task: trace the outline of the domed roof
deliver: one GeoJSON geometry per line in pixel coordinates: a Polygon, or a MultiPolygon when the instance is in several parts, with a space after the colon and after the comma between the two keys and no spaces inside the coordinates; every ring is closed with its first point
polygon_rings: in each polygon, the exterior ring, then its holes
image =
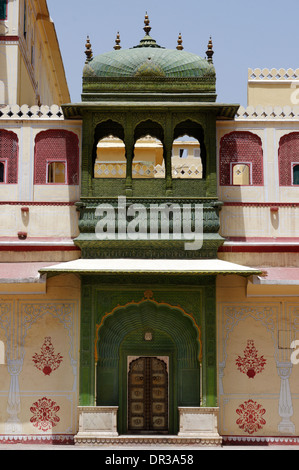
{"type": "MultiPolygon", "coordinates": [[[[133,78],[137,77],[176,78],[201,78],[215,73],[211,60],[206,60],[195,54],[182,50],[182,45],[175,49],[167,49],[159,46],[153,38],[149,34],[150,30],[148,17],[146,16],[144,29],[146,33],[145,37],[140,41],[139,45],[129,49],[121,49],[119,45],[115,46],[114,50],[94,57],[90,57],[86,62],[83,72],[83,77],[112,78],[133,78]]],[[[121,42],[118,39],[117,43],[121,42]]]]}
{"type": "Polygon", "coordinates": [[[117,50],[105,53],[95,57],[84,67],[84,76],[105,77],[127,77],[150,76],[156,76],[170,78],[178,78],[182,77],[187,78],[201,77],[211,71],[211,65],[204,59],[192,53],[182,51],[159,48],[144,47],[142,48],[135,48],[123,50],[117,50]]]}

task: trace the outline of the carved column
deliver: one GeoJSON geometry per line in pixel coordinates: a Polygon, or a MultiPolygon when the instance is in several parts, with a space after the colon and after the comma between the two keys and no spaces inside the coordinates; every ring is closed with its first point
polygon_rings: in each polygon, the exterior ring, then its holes
{"type": "Polygon", "coordinates": [[[23,359],[18,360],[8,360],[8,369],[11,376],[11,380],[8,398],[7,411],[10,416],[5,424],[5,432],[8,434],[22,434],[22,425],[18,417],[20,410],[21,401],[20,400],[19,379],[19,375],[22,369],[23,363],[23,359]]]}
{"type": "Polygon", "coordinates": [[[165,166],[166,191],[166,196],[172,196],[172,163],[171,161],[172,157],[173,135],[170,119],[168,119],[164,131],[165,135],[164,136],[164,140],[163,144],[164,150],[163,155],[165,166]]]}
{"type": "Polygon", "coordinates": [[[125,144],[126,166],[126,180],[125,184],[126,196],[131,196],[132,194],[132,167],[134,155],[134,137],[132,132],[130,128],[127,128],[125,134],[125,144]]]}

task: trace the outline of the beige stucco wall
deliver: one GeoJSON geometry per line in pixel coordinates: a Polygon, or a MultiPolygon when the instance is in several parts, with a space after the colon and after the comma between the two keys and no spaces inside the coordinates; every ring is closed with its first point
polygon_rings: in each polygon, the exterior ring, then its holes
{"type": "Polygon", "coordinates": [[[263,297],[263,290],[253,292],[253,297],[248,297],[245,278],[227,276],[218,279],[217,288],[217,299],[218,357],[219,379],[220,433],[225,436],[261,436],[298,435],[299,415],[298,387],[299,383],[299,365],[291,364],[291,341],[299,336],[297,324],[299,312],[299,302],[298,293],[288,296],[279,296],[274,285],[271,294],[263,297]],[[259,360],[262,356],[266,360],[263,369],[250,378],[247,374],[239,370],[236,363],[237,358],[246,356],[245,350],[248,340],[252,340],[259,360]],[[247,414],[247,421],[244,413],[250,405],[253,410],[250,418],[247,414]],[[252,431],[248,425],[249,421],[253,424],[252,431]]]}
{"type": "Polygon", "coordinates": [[[78,379],[79,332],[80,316],[80,282],[76,276],[66,275],[48,280],[46,295],[19,295],[17,283],[13,286],[11,295],[0,295],[0,340],[5,344],[5,363],[0,365],[1,370],[0,379],[0,435],[42,435],[49,438],[52,434],[65,435],[73,435],[77,431],[78,379]],[[60,365],[55,369],[55,359],[51,366],[52,370],[46,374],[38,368],[33,360],[34,354],[41,355],[45,338],[50,338],[53,349],[54,359],[62,355],[60,365]],[[52,416],[59,418],[55,424],[46,429],[35,426],[32,420],[36,413],[32,407],[40,407],[44,397],[47,404],[48,423],[52,422],[52,416]],[[53,415],[49,414],[52,409],[53,415]]]}
{"type": "Polygon", "coordinates": [[[299,69],[276,69],[274,68],[270,69],[266,68],[262,69],[253,69],[249,68],[248,71],[247,98],[247,105],[256,107],[260,105],[265,106],[283,106],[287,105],[291,106],[298,105],[299,101],[299,69]]]}

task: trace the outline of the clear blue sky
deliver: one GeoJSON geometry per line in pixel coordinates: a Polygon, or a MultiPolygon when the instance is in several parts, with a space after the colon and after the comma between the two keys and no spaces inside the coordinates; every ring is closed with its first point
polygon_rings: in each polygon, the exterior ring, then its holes
{"type": "Polygon", "coordinates": [[[214,45],[214,64],[216,69],[218,102],[237,103],[247,106],[247,68],[299,68],[299,0],[293,0],[153,0],[48,0],[48,7],[55,26],[62,54],[72,102],[81,101],[81,80],[85,57],[84,53],[86,36],[90,36],[94,56],[112,50],[117,31],[120,32],[122,48],[128,48],[137,44],[144,35],[143,26],[144,15],[147,10],[151,23],[151,35],[161,46],[172,49],[176,47],[178,33],[182,33],[184,49],[204,57],[210,35],[214,45]]]}

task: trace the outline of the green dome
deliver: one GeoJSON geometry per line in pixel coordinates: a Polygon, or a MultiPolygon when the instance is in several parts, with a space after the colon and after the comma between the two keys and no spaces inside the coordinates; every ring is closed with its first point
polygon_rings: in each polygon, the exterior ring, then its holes
{"type": "Polygon", "coordinates": [[[114,50],[97,56],[92,58],[90,53],[83,71],[83,77],[106,78],[127,78],[144,77],[177,78],[199,78],[214,75],[215,71],[211,60],[204,59],[195,54],[182,50],[181,41],[181,37],[179,37],[177,49],[167,49],[159,46],[153,38],[149,35],[150,29],[148,15],[146,13],[144,30],[146,34],[137,46],[129,49],[121,49],[119,45],[120,40],[118,36],[114,50]]]}
{"type": "Polygon", "coordinates": [[[124,49],[116,50],[99,55],[93,58],[89,63],[85,65],[83,75],[91,77],[108,77],[106,78],[149,76],[153,76],[169,78],[192,78],[201,77],[211,73],[213,66],[206,60],[192,53],[184,51],[167,49],[156,47],[145,46],[128,49],[124,49]]]}

